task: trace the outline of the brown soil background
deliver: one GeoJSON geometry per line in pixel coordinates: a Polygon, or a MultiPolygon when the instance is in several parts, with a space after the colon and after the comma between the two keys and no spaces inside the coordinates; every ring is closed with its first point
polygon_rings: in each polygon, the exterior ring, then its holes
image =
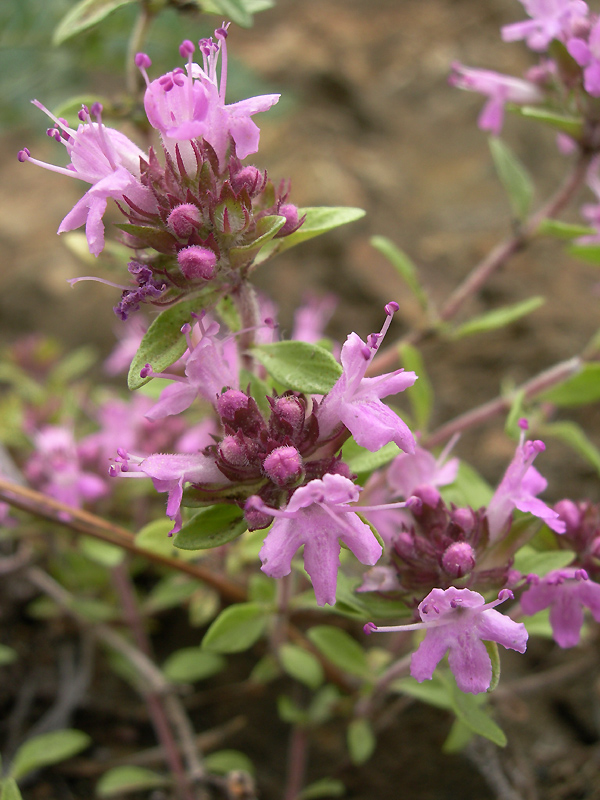
{"type": "MultiPolygon", "coordinates": [[[[286,114],[263,115],[261,150],[256,160],[273,178],[291,177],[293,200],[300,205],[351,205],[367,209],[366,219],[297,248],[265,267],[258,280],[279,302],[284,331],[305,289],[336,293],[341,300],[329,331],[340,340],[353,328],[363,335],[380,328],[383,303],[395,298],[402,308],[392,332],[399,336],[416,318],[413,303],[392,269],[368,243],[372,235],[387,235],[419,264],[428,293],[439,302],[510,229],[510,208],[495,176],[485,136],[475,126],[481,98],[449,88],[446,75],[453,60],[519,75],[532,61],[523,46],[501,44],[499,26],[524,16],[517,0],[278,0],[276,8],[258,16],[252,31],[232,30],[229,50],[294,102],[286,114]]],[[[524,381],[544,368],[579,351],[598,327],[598,269],[569,259],[554,242],[540,242],[511,261],[464,310],[464,316],[543,293],[548,299],[543,309],[508,329],[455,343],[433,342],[423,352],[436,392],[435,424],[497,395],[502,380],[524,381]]],[[[0,333],[7,341],[38,329],[70,343],[92,342],[105,354],[112,348],[114,291],[96,284],[81,284],[71,291],[64,280],[88,272],[54,237],[59,222],[78,197],[79,188],[60,177],[17,163],[14,153],[24,142],[8,136],[0,169],[0,248],[3,278],[0,299],[0,333]]],[[[552,686],[541,701],[508,691],[498,697],[498,714],[512,741],[502,761],[526,800],[600,798],[600,732],[597,673],[588,666],[573,680],[552,686]]],[[[347,772],[351,799],[482,800],[496,796],[465,758],[438,755],[449,726],[445,716],[416,705],[409,707],[382,739],[374,759],[362,769],[347,772]]],[[[280,796],[285,729],[275,718],[272,699],[244,699],[244,714],[260,714],[260,723],[230,744],[255,756],[262,772],[259,782],[264,800],[280,796]]],[[[557,186],[567,165],[556,152],[553,135],[530,123],[508,118],[504,135],[535,175],[538,203],[557,186]]],[[[597,474],[562,445],[552,443],[539,465],[549,480],[548,500],[567,495],[600,500],[597,474]]],[[[496,483],[514,449],[499,419],[465,435],[456,450],[496,483]]],[[[515,680],[579,658],[539,641],[532,646],[526,662],[503,658],[515,680]]],[[[340,745],[338,731],[325,732],[313,748],[312,780],[320,777],[340,745]]],[[[594,441],[600,445],[600,413],[596,406],[577,415],[594,441]]],[[[208,700],[201,725],[220,721],[238,705],[234,695],[213,711],[208,700]]],[[[65,792],[57,782],[49,795],[38,789],[34,798],[85,796],[65,792]]],[[[52,143],[40,145],[52,159],[52,143]]]]}

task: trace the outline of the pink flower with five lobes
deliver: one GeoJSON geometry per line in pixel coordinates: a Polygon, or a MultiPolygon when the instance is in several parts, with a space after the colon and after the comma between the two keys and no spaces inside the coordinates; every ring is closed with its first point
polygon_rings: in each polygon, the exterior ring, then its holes
{"type": "Polygon", "coordinates": [[[102,220],[109,197],[127,205],[126,197],[138,207],[151,213],[156,211],[156,202],[150,190],[141,184],[140,177],[140,160],[146,160],[147,156],[121,132],[105,126],[101,118],[102,106],[98,103],[91,106],[91,111],[84,106],[78,115],[82,123],[76,130],[69,127],[66,121],[55,116],[36,100],[32,102],[55,122],[55,127],[48,130],[48,134],[65,146],[71,161],[67,167],[59,167],[33,158],[28,148],[22,149],[17,156],[21,162],[28,161],[49,170],[90,183],[91,187],[64,218],[58,229],[59,234],[85,225],[89,251],[97,257],[104,248],[104,225],[102,220]]]}
{"type": "Polygon", "coordinates": [[[415,440],[409,428],[399,416],[380,400],[385,397],[396,394],[413,385],[417,379],[416,373],[401,369],[374,377],[365,377],[366,370],[371,363],[389,327],[393,315],[398,309],[398,303],[392,302],[385,306],[387,317],[386,322],[379,333],[370,335],[365,343],[355,332],[349,335],[341,349],[342,374],[331,390],[324,398],[317,412],[320,436],[323,440],[331,436],[344,425],[350,432],[358,444],[372,451],[376,451],[393,440],[400,449],[410,453],[414,452],[415,440]]]}
{"type": "Polygon", "coordinates": [[[548,483],[532,465],[537,455],[545,450],[545,444],[541,440],[525,441],[526,420],[521,420],[522,433],[514,457],[487,508],[486,515],[489,526],[489,543],[497,542],[508,529],[514,508],[526,513],[530,513],[539,518],[555,532],[561,534],[565,532],[566,526],[557,513],[535,496],[546,489],[548,483]]]}
{"type": "Polygon", "coordinates": [[[482,594],[463,588],[450,587],[446,589],[433,589],[418,606],[421,622],[405,625],[380,627],[368,622],[364,627],[365,633],[384,632],[406,632],[425,629],[426,635],[411,659],[410,674],[419,682],[432,679],[434,670],[447,652],[449,666],[461,691],[476,694],[488,691],[493,676],[491,660],[483,641],[492,641],[521,653],[525,652],[528,634],[524,624],[515,622],[507,616],[495,610],[496,606],[513,596],[511,590],[501,589],[497,600],[486,604],[482,594]]]}

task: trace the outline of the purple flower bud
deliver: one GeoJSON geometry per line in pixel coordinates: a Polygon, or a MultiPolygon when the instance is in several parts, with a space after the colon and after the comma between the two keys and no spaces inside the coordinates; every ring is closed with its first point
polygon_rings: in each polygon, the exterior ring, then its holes
{"type": "Polygon", "coordinates": [[[282,204],[278,210],[277,214],[286,218],[286,221],[282,227],[278,232],[278,237],[289,235],[291,233],[298,227],[299,216],[297,207],[292,204],[282,204]]]}
{"type": "Polygon", "coordinates": [[[279,487],[289,486],[297,482],[303,474],[303,461],[301,455],[295,447],[289,446],[282,446],[272,451],[265,459],[263,463],[263,471],[268,478],[279,487]]]}
{"type": "Polygon", "coordinates": [[[201,279],[204,280],[209,280],[214,276],[217,259],[215,253],[208,248],[200,246],[190,246],[179,251],[177,257],[180,269],[186,279],[191,280],[201,279]]]}
{"type": "Polygon", "coordinates": [[[274,402],[271,415],[270,426],[272,430],[282,429],[292,436],[299,434],[303,427],[305,419],[305,407],[301,400],[295,396],[284,396],[279,398],[274,402]]]}
{"type": "Polygon", "coordinates": [[[471,572],[475,565],[476,561],[473,549],[467,542],[455,542],[447,548],[442,557],[442,565],[445,571],[453,578],[461,578],[471,572]]]}
{"type": "Polygon", "coordinates": [[[265,177],[256,166],[245,166],[236,173],[231,176],[231,184],[235,193],[238,194],[245,188],[251,198],[264,187],[265,177]]]}
{"type": "Polygon", "coordinates": [[[469,508],[458,508],[453,511],[451,515],[452,522],[468,535],[475,529],[476,519],[474,512],[469,508]]]}
{"type": "Polygon", "coordinates": [[[217,403],[217,410],[221,418],[224,423],[233,422],[237,411],[248,409],[249,399],[247,395],[241,391],[229,389],[219,396],[217,403]]]}
{"type": "Polygon", "coordinates": [[[196,205],[190,203],[178,205],[172,210],[167,219],[167,225],[179,238],[186,239],[191,236],[194,230],[201,220],[201,215],[200,211],[196,205]]]}
{"type": "MultiPolygon", "coordinates": [[[[440,499],[440,495],[438,491],[434,486],[427,485],[423,485],[414,489],[413,498],[418,498],[425,504],[432,508],[436,507],[440,499]]],[[[418,514],[419,509],[415,509],[418,514]]]]}
{"type": "Polygon", "coordinates": [[[564,499],[555,504],[554,509],[558,514],[561,520],[565,522],[567,530],[567,534],[573,534],[579,527],[582,520],[582,516],[576,504],[570,500],[564,499]]]}
{"type": "Polygon", "coordinates": [[[218,447],[218,451],[219,455],[228,465],[236,467],[244,467],[248,465],[248,457],[245,449],[243,445],[235,435],[228,435],[223,438],[218,447]]]}

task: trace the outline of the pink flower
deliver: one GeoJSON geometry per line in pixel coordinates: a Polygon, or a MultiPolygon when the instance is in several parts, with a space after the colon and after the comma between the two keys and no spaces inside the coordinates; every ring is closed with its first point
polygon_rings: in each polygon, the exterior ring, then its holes
{"type": "Polygon", "coordinates": [[[513,103],[519,105],[525,105],[539,103],[544,99],[544,95],[534,83],[492,71],[467,67],[455,61],[452,65],[452,72],[449,77],[449,83],[453,86],[485,95],[489,98],[482,110],[478,120],[478,125],[480,129],[489,131],[496,136],[500,134],[503,125],[505,103],[513,103]]]}
{"type": "Polygon", "coordinates": [[[181,504],[184,484],[188,483],[216,488],[220,488],[230,483],[217,468],[213,458],[200,454],[154,454],[142,459],[131,455],[120,449],[116,460],[110,471],[111,477],[131,477],[138,478],[146,476],[152,479],[155,489],[159,492],[168,492],[166,515],[176,523],[169,534],[177,533],[182,525],[181,504]]]}
{"type": "Polygon", "coordinates": [[[143,54],[138,54],[136,61],[148,83],[144,101],[145,109],[151,125],[161,132],[165,146],[171,152],[176,142],[184,143],[193,139],[203,138],[215,149],[220,163],[224,163],[231,136],[235,144],[237,157],[242,159],[258,150],[260,131],[251,118],[255,114],[267,110],[278,101],[280,94],[258,96],[227,105],[225,99],[227,76],[227,55],[226,42],[227,32],[226,27],[215,30],[216,43],[212,38],[199,41],[199,48],[203,58],[203,67],[191,61],[195,48],[189,40],[184,41],[180,48],[181,56],[187,58],[186,70],[179,68],[150,82],[145,70],[151,61],[143,54]],[[217,72],[218,63],[220,54],[222,58],[220,81],[217,72]]]}
{"type": "Polygon", "coordinates": [[[521,608],[526,615],[532,615],[550,606],[550,622],[555,640],[561,648],[575,647],[579,642],[581,629],[583,622],[583,607],[589,608],[595,620],[600,623],[600,585],[590,580],[585,569],[566,568],[553,571],[541,579],[534,575],[529,577],[530,586],[521,596],[521,608]]]}
{"type": "Polygon", "coordinates": [[[85,106],[79,114],[82,124],[75,130],[69,127],[65,121],[56,117],[36,100],[34,104],[55,121],[55,127],[47,132],[56,140],[64,144],[72,163],[63,168],[34,159],[26,147],[19,152],[19,161],[29,161],[52,171],[88,182],[93,185],[62,221],[57,233],[73,230],[85,224],[88,244],[91,254],[98,256],[104,246],[104,226],[102,220],[109,197],[122,202],[126,196],[140,208],[149,211],[156,211],[156,203],[151,191],[140,183],[140,159],[146,160],[146,155],[122,133],[102,125],[100,104],[95,104],[90,112],[85,106]],[[97,119],[92,123],[92,115],[97,119]]]}
{"type": "Polygon", "coordinates": [[[217,339],[220,327],[215,321],[205,322],[201,320],[193,329],[188,325],[184,327],[188,343],[188,352],[185,363],[185,377],[167,373],[156,374],[147,369],[144,374],[164,378],[169,378],[175,382],[163,389],[158,401],[146,414],[147,419],[156,420],[171,415],[180,413],[189,407],[198,396],[215,404],[223,387],[238,388],[237,347],[233,338],[222,340],[217,339]]]}
{"type": "Polygon", "coordinates": [[[502,37],[504,41],[509,42],[525,39],[529,48],[535,51],[543,51],[547,49],[551,41],[555,39],[565,41],[570,35],[571,27],[575,21],[585,17],[588,13],[588,5],[582,0],[520,0],[531,19],[502,27],[502,37]]]}
{"type": "Polygon", "coordinates": [[[532,465],[537,455],[545,450],[545,444],[541,440],[525,441],[523,431],[513,459],[487,508],[486,514],[489,526],[490,543],[494,543],[507,531],[513,508],[530,513],[539,518],[557,533],[564,533],[566,529],[565,523],[560,519],[558,513],[550,508],[541,500],[534,496],[545,490],[547,482],[532,465]]]}
{"type": "Polygon", "coordinates": [[[426,630],[426,635],[411,660],[410,674],[419,682],[432,679],[434,670],[447,652],[449,666],[461,691],[476,694],[488,691],[492,677],[492,664],[483,641],[493,641],[521,653],[525,652],[528,634],[524,624],[516,622],[495,610],[496,606],[513,596],[510,590],[503,589],[496,600],[486,604],[482,595],[470,590],[450,587],[445,590],[436,588],[431,591],[418,607],[422,622],[402,626],[379,627],[367,622],[364,633],[426,630]]]}
{"type": "Polygon", "coordinates": [[[249,498],[246,507],[275,517],[275,521],[265,540],[259,555],[262,563],[262,571],[271,577],[280,578],[291,573],[291,561],[298,549],[304,544],[304,566],[312,580],[317,603],[334,605],[336,600],[337,573],[339,568],[340,540],[351,550],[361,563],[374,566],[382,554],[382,548],[368,525],[362,521],[349,505],[358,499],[360,488],[341,475],[327,473],[320,479],[313,480],[295,491],[285,509],[281,511],[268,507],[257,497],[249,498]]]}
{"type": "Polygon", "coordinates": [[[370,335],[366,344],[355,332],[349,335],[341,350],[342,375],[324,399],[318,409],[318,417],[320,437],[324,439],[333,435],[344,424],[358,444],[372,451],[376,451],[393,440],[401,450],[412,453],[415,447],[414,438],[408,427],[398,415],[382,402],[381,398],[396,394],[413,385],[417,378],[415,372],[407,372],[401,369],[372,378],[365,377],[366,370],[378,349],[389,326],[394,312],[399,308],[396,303],[386,305],[387,319],[380,333],[370,335]]]}

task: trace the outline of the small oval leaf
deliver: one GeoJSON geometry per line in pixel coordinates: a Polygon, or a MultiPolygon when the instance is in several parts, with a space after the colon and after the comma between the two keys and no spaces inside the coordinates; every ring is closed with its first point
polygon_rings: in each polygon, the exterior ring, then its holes
{"type": "Polygon", "coordinates": [[[166,786],[170,782],[159,774],[144,768],[131,765],[116,767],[107,771],[100,779],[96,786],[96,792],[99,797],[108,797],[166,786]]]}
{"type": "Polygon", "coordinates": [[[244,533],[247,529],[242,509],[234,505],[220,504],[201,509],[184,525],[174,538],[173,543],[177,548],[185,550],[196,550],[213,548],[227,543],[244,533]]]}
{"type": "Polygon", "coordinates": [[[25,742],[18,750],[11,765],[10,776],[18,780],[34,770],[69,759],[90,745],[91,740],[88,735],[80,731],[72,729],[66,729],[43,734],[32,738],[25,742]]]}
{"type": "Polygon", "coordinates": [[[213,622],[206,633],[202,642],[202,649],[215,653],[223,654],[241,652],[252,646],[262,636],[268,621],[268,616],[264,607],[254,603],[242,603],[227,607],[213,622]]]}
{"type": "Polygon", "coordinates": [[[262,345],[252,348],[252,353],[274,379],[287,388],[309,394],[325,394],[329,392],[342,373],[342,368],[330,352],[321,346],[300,341],[283,341],[272,344],[262,345]]]}

